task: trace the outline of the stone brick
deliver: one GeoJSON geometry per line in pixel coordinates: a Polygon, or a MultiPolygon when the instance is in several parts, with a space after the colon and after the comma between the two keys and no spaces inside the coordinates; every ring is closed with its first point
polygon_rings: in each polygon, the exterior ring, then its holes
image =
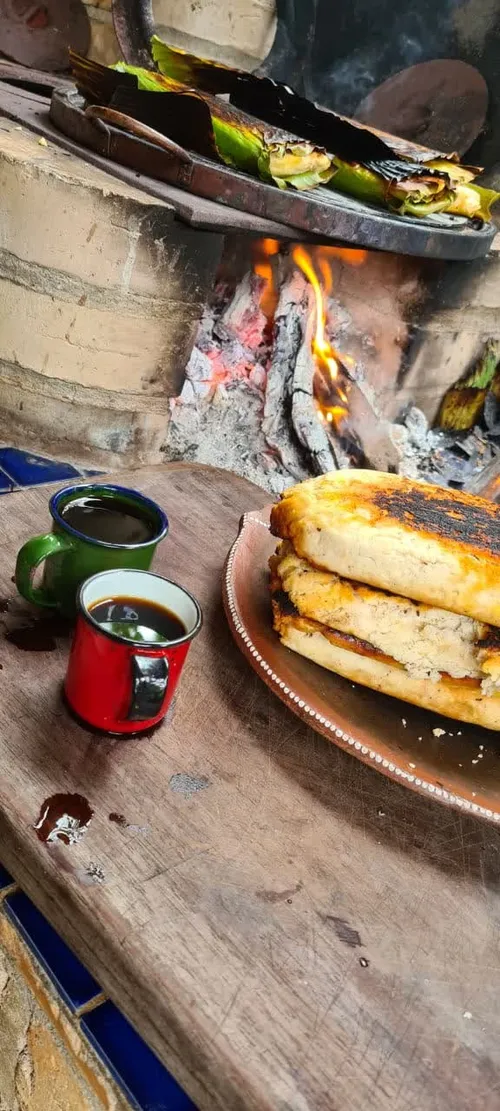
{"type": "Polygon", "coordinates": [[[129,1106],[79,1031],[77,1021],[66,1009],[23,941],[4,913],[0,910],[0,1111],[127,1111],[129,1106]]]}

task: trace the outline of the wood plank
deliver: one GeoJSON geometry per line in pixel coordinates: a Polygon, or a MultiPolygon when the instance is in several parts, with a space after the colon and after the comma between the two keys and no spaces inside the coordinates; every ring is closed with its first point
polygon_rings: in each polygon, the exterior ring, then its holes
{"type": "MultiPolygon", "coordinates": [[[[497,1111],[500,1104],[500,1012],[499,1007],[500,831],[404,791],[307,729],[278,702],[248,667],[231,640],[220,601],[222,565],[243,511],[266,503],[266,494],[231,474],[195,466],[173,465],[119,476],[161,502],[169,514],[172,532],[157,555],[156,569],[178,579],[200,597],[206,624],[190,655],[172,719],[148,740],[101,741],[69,720],[59,698],[68,647],[60,638],[52,652],[23,652],[4,639],[0,653],[0,857],[203,1110],[241,1111],[497,1111]],[[92,823],[78,846],[42,845],[32,827],[43,801],[55,791],[78,791],[96,811],[92,823]],[[191,794],[179,789],[179,772],[207,784],[191,794]],[[87,873],[91,861],[104,871],[104,883],[91,884],[87,873]],[[112,812],[124,814],[129,829],[108,820],[112,812]]],[[[39,488],[0,499],[3,553],[0,592],[11,608],[0,616],[6,630],[26,620],[27,606],[16,600],[11,575],[20,542],[48,525],[47,491],[39,488]]]]}

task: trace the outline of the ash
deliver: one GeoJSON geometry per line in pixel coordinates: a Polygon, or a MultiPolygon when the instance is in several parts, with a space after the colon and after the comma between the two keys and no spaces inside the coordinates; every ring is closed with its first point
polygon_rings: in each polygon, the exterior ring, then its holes
{"type": "Polygon", "coordinates": [[[171,401],[171,418],[164,452],[167,459],[205,463],[235,472],[276,495],[298,480],[311,476],[307,466],[299,463],[291,470],[284,466],[279,453],[265,436],[265,407],[272,342],[267,319],[260,307],[261,283],[259,278],[249,273],[240,284],[229,304],[217,290],[212,304],[206,307],[200,325],[196,344],[186,369],[186,379],[180,396],[171,401]]]}
{"type": "Polygon", "coordinates": [[[268,449],[261,427],[264,399],[263,392],[243,380],[226,385],[218,385],[212,397],[185,403],[173,403],[168,445],[168,459],[203,463],[235,472],[274,494],[279,494],[296,480],[281,471],[279,462],[268,449]]]}
{"type": "Polygon", "coordinates": [[[400,453],[400,461],[397,467],[397,472],[411,478],[418,478],[440,485],[461,489],[474,489],[476,484],[495,463],[500,461],[499,427],[495,425],[490,428],[476,425],[471,431],[460,433],[430,428],[424,413],[414,405],[404,411],[399,422],[393,425],[392,438],[400,453]]]}

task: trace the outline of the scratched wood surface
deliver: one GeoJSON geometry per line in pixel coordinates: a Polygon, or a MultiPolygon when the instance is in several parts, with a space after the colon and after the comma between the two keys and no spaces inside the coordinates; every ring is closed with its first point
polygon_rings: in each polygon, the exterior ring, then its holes
{"type": "MultiPolygon", "coordinates": [[[[220,582],[223,563],[243,511],[265,503],[268,495],[239,478],[206,468],[178,465],[120,475],[120,480],[149,494],[168,510],[172,532],[157,554],[156,569],[178,579],[199,596],[205,612],[205,629],[192,648],[171,721],[148,740],[101,741],[69,720],[59,698],[68,643],[43,625],[36,654],[3,638],[0,649],[0,857],[204,1111],[491,1111],[500,1108],[500,830],[437,806],[388,781],[303,726],[254,675],[232,642],[222,611],[220,582]],[[42,845],[32,828],[43,802],[51,793],[77,791],[88,799],[96,814],[78,846],[42,845]],[[110,813],[123,814],[128,826],[109,821],[110,813]],[[94,864],[104,875],[101,883],[91,881],[94,864]]],[[[47,490],[37,489],[0,498],[3,558],[0,579],[3,634],[26,623],[32,611],[16,599],[11,578],[16,550],[25,539],[48,525],[47,490]]]]}

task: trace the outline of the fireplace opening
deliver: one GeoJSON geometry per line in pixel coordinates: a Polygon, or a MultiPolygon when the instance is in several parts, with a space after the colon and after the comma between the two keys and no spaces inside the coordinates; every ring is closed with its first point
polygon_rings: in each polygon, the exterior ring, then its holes
{"type": "Polygon", "coordinates": [[[493,491],[500,468],[500,339],[494,295],[499,279],[496,251],[478,264],[449,264],[354,248],[282,242],[268,238],[252,241],[228,236],[213,293],[206,305],[180,397],[171,400],[171,419],[166,450],[169,458],[186,458],[228,466],[278,493],[296,481],[340,467],[367,467],[394,472],[461,489],[493,491]]]}

